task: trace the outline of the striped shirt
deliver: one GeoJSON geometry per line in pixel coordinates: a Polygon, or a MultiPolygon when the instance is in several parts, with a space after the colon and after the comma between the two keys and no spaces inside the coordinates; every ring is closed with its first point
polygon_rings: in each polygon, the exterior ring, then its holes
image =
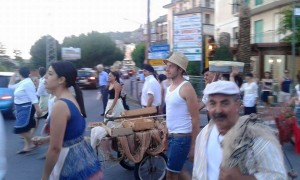
{"type": "MultiPolygon", "coordinates": [[[[287,179],[287,173],[285,169],[283,156],[282,151],[279,147],[269,141],[261,137],[257,137],[255,141],[251,151],[247,155],[248,159],[245,164],[240,170],[243,174],[248,175],[253,175],[258,180],[275,179],[279,180],[283,180],[287,179]]],[[[208,140],[214,125],[213,121],[209,121],[211,122],[206,126],[203,129],[199,134],[196,139],[193,174],[192,179],[195,180],[208,180],[207,163],[208,162],[206,149],[208,140]]]]}

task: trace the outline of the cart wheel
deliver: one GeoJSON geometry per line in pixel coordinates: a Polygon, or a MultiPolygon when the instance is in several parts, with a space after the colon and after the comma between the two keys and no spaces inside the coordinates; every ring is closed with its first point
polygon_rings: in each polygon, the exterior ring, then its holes
{"type": "MultiPolygon", "coordinates": [[[[135,164],[135,163],[129,160],[125,157],[121,160],[120,160],[119,164],[125,169],[130,170],[134,170],[135,164]]],[[[122,156],[120,152],[118,150],[117,154],[119,158],[122,156]]]]}
{"type": "Polygon", "coordinates": [[[130,170],[134,170],[135,166],[135,163],[131,161],[126,158],[122,159],[119,163],[124,169],[130,170]]]}
{"type": "Polygon", "coordinates": [[[135,167],[134,171],[135,177],[136,180],[161,180],[165,178],[166,172],[167,158],[165,154],[164,153],[160,153],[160,154],[156,156],[146,155],[142,160],[142,161],[136,164],[135,167]]]}

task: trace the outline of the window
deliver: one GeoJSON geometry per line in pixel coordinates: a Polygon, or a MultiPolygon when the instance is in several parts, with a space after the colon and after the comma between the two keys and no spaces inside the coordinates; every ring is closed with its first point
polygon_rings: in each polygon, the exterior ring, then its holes
{"type": "Polygon", "coordinates": [[[240,13],[239,12],[239,0],[233,0],[232,3],[232,14],[240,13]]]}
{"type": "Polygon", "coordinates": [[[263,2],[263,0],[255,0],[255,5],[261,5],[263,2]]]}
{"type": "Polygon", "coordinates": [[[192,0],[192,6],[193,8],[196,7],[196,0],[192,0]]]}
{"type": "Polygon", "coordinates": [[[205,7],[208,7],[209,9],[210,5],[210,0],[205,0],[205,7]]]}
{"type": "Polygon", "coordinates": [[[234,27],[233,30],[233,39],[239,39],[239,31],[238,27],[234,27]]]}
{"type": "Polygon", "coordinates": [[[255,34],[255,43],[262,43],[263,41],[263,20],[258,20],[257,22],[256,20],[254,26],[255,30],[254,28],[255,34]]]}
{"type": "Polygon", "coordinates": [[[205,22],[204,20],[205,24],[210,24],[210,14],[205,14],[205,22]]]}

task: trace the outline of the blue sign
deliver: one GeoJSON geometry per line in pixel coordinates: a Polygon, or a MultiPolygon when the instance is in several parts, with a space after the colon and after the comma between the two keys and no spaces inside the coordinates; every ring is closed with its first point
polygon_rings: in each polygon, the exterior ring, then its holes
{"type": "Polygon", "coordinates": [[[167,45],[156,45],[150,46],[150,52],[163,52],[170,51],[170,47],[167,43],[167,45]]]}
{"type": "Polygon", "coordinates": [[[169,57],[169,52],[163,51],[161,52],[153,52],[148,54],[148,59],[165,59],[169,57]]]}

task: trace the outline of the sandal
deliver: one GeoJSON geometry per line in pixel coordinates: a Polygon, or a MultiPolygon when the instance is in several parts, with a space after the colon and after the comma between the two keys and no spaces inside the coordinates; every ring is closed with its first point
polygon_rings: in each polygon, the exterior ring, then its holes
{"type": "Polygon", "coordinates": [[[30,152],[36,149],[37,147],[38,146],[34,146],[30,148],[31,149],[25,150],[23,149],[16,152],[18,154],[25,154],[30,152]]]}

